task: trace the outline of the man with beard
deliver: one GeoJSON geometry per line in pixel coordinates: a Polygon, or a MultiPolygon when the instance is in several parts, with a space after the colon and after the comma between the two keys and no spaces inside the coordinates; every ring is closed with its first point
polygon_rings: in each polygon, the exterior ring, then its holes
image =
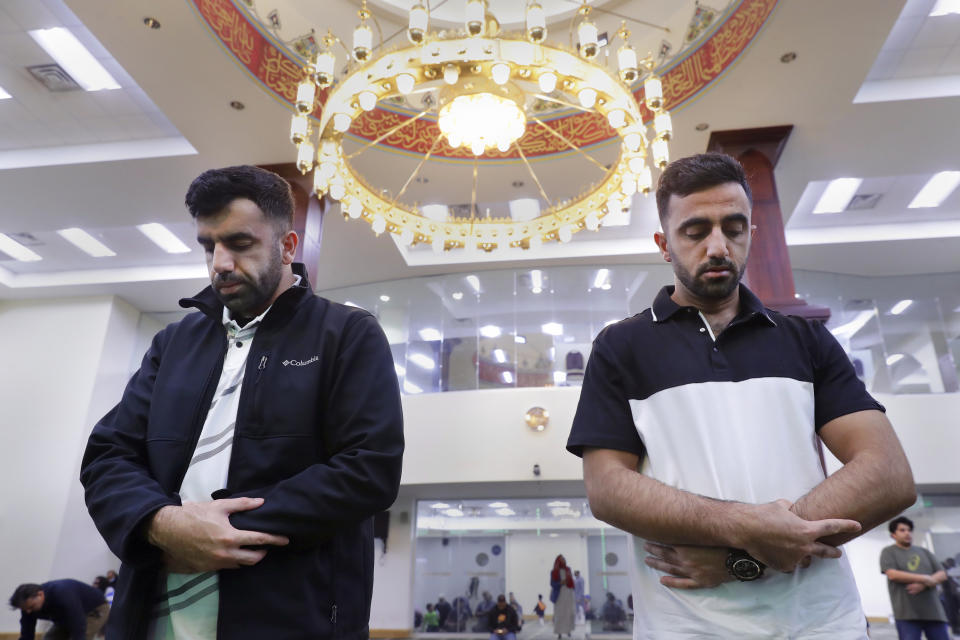
{"type": "Polygon", "coordinates": [[[673,266],[675,285],[664,287],[647,311],[603,329],[594,342],[567,448],[583,458],[586,487],[593,515],[632,534],[634,637],[665,639],[712,637],[866,639],[865,621],[850,566],[837,546],[880,523],[916,499],[910,468],[882,407],[867,393],[841,347],[822,324],[770,311],[741,283],[752,236],[750,188],[740,164],[723,154],[703,154],[678,160],[665,169],[658,184],[657,203],[662,229],[654,237],[664,260],[673,266]],[[817,436],[844,465],[827,479],[819,456],[817,436]]]}
{"type": "Polygon", "coordinates": [[[372,515],[393,503],[399,486],[403,440],[399,391],[387,340],[371,313],[314,296],[302,264],[292,262],[299,241],[293,225],[293,198],[288,184],[277,175],[255,167],[239,166],[205,172],[190,185],[186,198],[209,269],[211,286],[179,304],[197,310],[158,333],[118,404],[93,428],[82,463],[81,475],[91,516],[113,552],[123,560],[107,636],[118,638],[297,638],[366,637],[372,588],[372,515]]]}

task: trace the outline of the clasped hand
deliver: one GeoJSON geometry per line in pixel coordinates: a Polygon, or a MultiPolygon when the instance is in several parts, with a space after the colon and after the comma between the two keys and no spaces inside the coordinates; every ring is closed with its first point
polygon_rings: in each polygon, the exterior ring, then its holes
{"type": "MultiPolygon", "coordinates": [[[[742,505],[744,527],[741,533],[742,542],[739,546],[772,569],[783,572],[789,572],[809,566],[813,558],[839,558],[842,554],[839,548],[817,541],[821,538],[840,533],[854,533],[860,530],[860,524],[853,520],[835,519],[808,521],[801,518],[790,510],[792,504],[785,499],[761,505],[742,505]]],[[[666,586],[681,589],[710,588],[735,579],[727,572],[726,559],[729,550],[725,548],[666,544],[647,542],[644,547],[649,555],[644,559],[647,565],[666,574],[659,581],[666,586]]]]}
{"type": "Polygon", "coordinates": [[[199,503],[186,502],[181,506],[165,506],[154,514],[147,531],[148,541],[163,551],[167,570],[172,573],[196,573],[254,565],[261,561],[267,553],[266,549],[251,547],[284,546],[290,542],[286,537],[263,532],[240,530],[233,527],[228,519],[231,513],[256,509],[263,504],[263,498],[231,498],[199,503]]]}

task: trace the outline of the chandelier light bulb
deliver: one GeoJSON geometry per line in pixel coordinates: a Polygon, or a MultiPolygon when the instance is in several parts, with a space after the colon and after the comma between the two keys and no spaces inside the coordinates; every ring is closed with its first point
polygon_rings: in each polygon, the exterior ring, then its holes
{"type": "Polygon", "coordinates": [[[311,142],[303,141],[297,147],[298,151],[297,160],[297,166],[301,173],[305,174],[313,168],[314,146],[311,142]]]}
{"type": "Polygon", "coordinates": [[[626,197],[632,197],[637,191],[637,182],[633,175],[624,176],[624,178],[621,183],[620,192],[626,197]]]}
{"type": "Polygon", "coordinates": [[[662,107],[663,99],[663,93],[661,79],[652,73],[644,80],[644,85],[645,103],[648,108],[653,111],[658,111],[662,107]]]}
{"type": "Polygon", "coordinates": [[[642,171],[638,172],[637,185],[637,190],[645,195],[649,193],[652,187],[652,177],[650,168],[644,165],[642,171]]]}
{"type": "Polygon", "coordinates": [[[397,89],[400,93],[405,95],[410,93],[413,89],[416,83],[414,76],[408,73],[402,73],[397,75],[395,81],[397,89]]]}
{"type": "Polygon", "coordinates": [[[353,58],[359,62],[364,62],[369,58],[372,47],[373,37],[372,31],[366,23],[363,22],[355,28],[353,35],[353,58]]]}
{"type": "Polygon", "coordinates": [[[322,161],[317,169],[317,173],[324,182],[329,182],[336,173],[336,164],[329,161],[322,161]]]}
{"type": "Polygon", "coordinates": [[[511,141],[502,139],[497,142],[497,148],[500,152],[504,153],[508,152],[511,146],[511,141]]]}
{"type": "Polygon", "coordinates": [[[612,109],[607,115],[608,122],[612,128],[617,129],[624,127],[626,123],[626,113],[621,109],[612,109]]]}
{"type": "Polygon", "coordinates": [[[539,89],[546,94],[552,93],[555,89],[557,84],[557,75],[552,72],[548,71],[541,74],[538,79],[539,89]]]}
{"type": "Polygon", "coordinates": [[[630,171],[635,174],[639,174],[645,166],[645,159],[641,156],[636,156],[629,159],[628,166],[630,171]]]}
{"type": "Polygon", "coordinates": [[[625,43],[618,51],[617,55],[618,59],[619,74],[622,81],[628,85],[633,83],[638,78],[637,56],[635,51],[629,44],[625,43]]]}
{"type": "Polygon", "coordinates": [[[328,139],[322,141],[320,147],[320,156],[322,156],[323,160],[334,166],[333,163],[336,159],[338,154],[337,152],[338,146],[334,141],[328,139]]]}
{"type": "Polygon", "coordinates": [[[459,148],[463,144],[463,140],[457,132],[451,132],[447,137],[448,144],[454,149],[459,148]]]}
{"type": "Polygon", "coordinates": [[[568,243],[572,238],[573,233],[572,229],[569,225],[561,226],[558,232],[558,237],[561,243],[568,243]]]}
{"type": "Polygon", "coordinates": [[[348,216],[352,219],[359,219],[363,214],[363,205],[359,199],[353,199],[349,204],[346,209],[348,216]]]}
{"type": "Polygon", "coordinates": [[[346,132],[350,127],[352,123],[351,119],[349,115],[341,112],[334,115],[333,122],[334,129],[339,132],[346,132]]]}
{"type": "Polygon", "coordinates": [[[595,89],[588,87],[580,90],[578,93],[578,98],[581,105],[586,109],[591,109],[596,104],[597,94],[595,89]]]}
{"type": "Polygon", "coordinates": [[[380,214],[374,215],[371,225],[373,230],[375,234],[380,235],[385,231],[386,227],[386,220],[380,214]]]}
{"type": "Polygon", "coordinates": [[[483,155],[485,149],[485,145],[483,139],[479,138],[471,141],[471,150],[474,155],[477,156],[483,155]]]}
{"type": "Polygon", "coordinates": [[[665,168],[669,161],[669,151],[667,141],[662,138],[656,138],[652,144],[652,150],[655,164],[661,169],[665,168]]]}
{"type": "Polygon", "coordinates": [[[449,63],[444,67],[443,78],[445,83],[449,85],[455,85],[459,79],[460,71],[459,73],[459,68],[456,64],[449,63]]]}
{"type": "Polygon", "coordinates": [[[465,20],[465,25],[468,33],[472,36],[477,36],[483,34],[484,30],[485,12],[485,4],[484,0],[468,0],[466,5],[465,20]]]}
{"type": "Polygon", "coordinates": [[[333,80],[335,69],[335,54],[331,51],[327,50],[318,53],[314,64],[315,74],[315,81],[320,88],[329,87],[333,80]]]}
{"type": "Polygon", "coordinates": [[[361,108],[365,111],[370,111],[374,109],[377,102],[377,98],[376,94],[368,90],[358,93],[358,101],[361,108]]]}
{"type": "Polygon", "coordinates": [[[623,204],[620,198],[613,196],[607,200],[608,215],[617,215],[623,212],[623,204]]]}
{"type": "Polygon", "coordinates": [[[438,127],[453,148],[466,144],[476,156],[481,156],[486,148],[497,146],[501,141],[511,144],[522,136],[526,127],[526,117],[519,104],[512,99],[491,93],[485,92],[458,96],[441,107],[438,117],[438,127]]]}
{"type": "Polygon", "coordinates": [[[635,130],[628,133],[624,137],[624,143],[628,150],[635,153],[639,151],[644,145],[646,140],[644,136],[641,132],[635,130]]]}
{"type": "Polygon", "coordinates": [[[309,123],[308,116],[304,114],[293,115],[291,122],[291,128],[290,135],[292,143],[299,144],[309,137],[309,123]]]}
{"type": "Polygon", "coordinates": [[[539,43],[545,40],[547,32],[544,9],[538,2],[533,2],[528,5],[526,12],[526,26],[528,39],[532,42],[539,43]]]}
{"type": "Polygon", "coordinates": [[[510,79],[510,67],[507,63],[501,62],[493,64],[491,76],[496,84],[501,85],[505,84],[510,79]]]}
{"type": "Polygon", "coordinates": [[[431,246],[434,253],[439,254],[443,252],[445,243],[442,237],[437,236],[432,239],[431,246]]]}
{"type": "Polygon", "coordinates": [[[530,237],[528,241],[528,246],[530,250],[535,250],[541,248],[542,244],[542,239],[540,235],[536,235],[530,237]]]}
{"type": "Polygon", "coordinates": [[[332,199],[339,201],[343,199],[346,194],[346,188],[342,179],[338,176],[331,180],[329,186],[329,194],[332,199]]]}
{"type": "Polygon", "coordinates": [[[418,3],[410,9],[407,35],[408,39],[412,44],[417,45],[422,44],[426,32],[428,28],[429,15],[426,8],[420,3],[418,3]]]}
{"type": "Polygon", "coordinates": [[[408,246],[412,244],[414,239],[414,232],[408,229],[404,229],[400,235],[400,241],[404,246],[408,246]]]}
{"type": "Polygon", "coordinates": [[[296,107],[299,112],[303,114],[310,114],[314,109],[314,103],[316,92],[316,86],[311,79],[304,79],[298,86],[296,101],[296,107]]]}
{"type": "Polygon", "coordinates": [[[672,120],[670,114],[664,111],[656,113],[654,120],[654,128],[658,138],[662,138],[664,140],[670,140],[672,133],[672,120]]]}
{"type": "Polygon", "coordinates": [[[596,25],[586,18],[579,24],[578,32],[581,56],[589,60],[596,57],[599,49],[598,40],[598,31],[596,25]]]}
{"type": "Polygon", "coordinates": [[[327,181],[323,179],[319,171],[314,171],[313,189],[318,198],[320,198],[326,193],[327,187],[327,181]]]}
{"type": "Polygon", "coordinates": [[[596,231],[599,227],[599,216],[595,212],[591,212],[586,216],[585,221],[585,226],[588,230],[592,231],[596,231]]]}

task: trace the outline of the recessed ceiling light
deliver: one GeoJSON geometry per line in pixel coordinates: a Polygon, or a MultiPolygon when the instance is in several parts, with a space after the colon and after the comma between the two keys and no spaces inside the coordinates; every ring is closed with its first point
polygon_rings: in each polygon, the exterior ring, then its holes
{"type": "Polygon", "coordinates": [[[487,505],[491,508],[497,509],[501,508],[505,508],[509,506],[506,502],[499,501],[497,502],[490,503],[487,505]]]}
{"type": "Polygon", "coordinates": [[[419,330],[418,334],[422,340],[427,341],[439,341],[442,337],[441,333],[437,329],[428,327],[423,329],[419,330]]]}
{"type": "Polygon", "coordinates": [[[597,271],[593,284],[593,288],[609,289],[611,287],[610,282],[610,269],[602,268],[597,271]]]}
{"type": "Polygon", "coordinates": [[[550,322],[542,325],[542,332],[546,334],[555,336],[559,336],[563,334],[563,325],[559,323],[554,322],[550,322]]]}
{"type": "Polygon", "coordinates": [[[464,516],[464,513],[458,509],[453,508],[442,511],[444,514],[451,517],[460,517],[464,516]]]}
{"type": "Polygon", "coordinates": [[[453,300],[458,301],[462,299],[464,294],[460,291],[456,291],[452,293],[452,296],[453,300]]]}
{"type": "Polygon", "coordinates": [[[953,14],[960,14],[960,0],[937,0],[929,15],[932,17],[943,16],[953,14]]]}
{"type": "Polygon", "coordinates": [[[433,370],[435,367],[435,363],[433,359],[423,354],[417,353],[408,356],[408,360],[422,368],[428,370],[433,370]]]}
{"type": "Polygon", "coordinates": [[[385,294],[383,294],[379,296],[380,301],[385,303],[390,301],[390,296],[385,294]]]}
{"type": "Polygon", "coordinates": [[[152,29],[156,30],[161,28],[161,24],[156,18],[150,17],[146,17],[142,20],[146,26],[152,29]]]}
{"type": "Polygon", "coordinates": [[[698,123],[694,128],[698,131],[704,131],[708,129],[710,124],[706,123],[698,123]]]}
{"type": "Polygon", "coordinates": [[[42,257],[23,245],[17,242],[6,234],[0,233],[0,251],[8,255],[13,259],[24,262],[37,261],[42,260],[42,257]]]}
{"type": "Polygon", "coordinates": [[[913,300],[909,299],[905,299],[896,303],[890,310],[890,314],[895,315],[899,315],[903,313],[913,304],[913,300]]]}
{"type": "Polygon", "coordinates": [[[82,87],[87,91],[111,90],[120,88],[119,84],[101,64],[80,42],[68,29],[60,27],[45,29],[29,30],[29,35],[82,87]]]}
{"type": "Polygon", "coordinates": [[[417,394],[422,393],[423,389],[407,380],[404,380],[403,387],[404,391],[409,394],[417,394]]]}
{"type": "Polygon", "coordinates": [[[514,342],[517,344],[525,344],[527,341],[525,337],[520,335],[515,335],[514,338],[514,342]]]}
{"type": "Polygon", "coordinates": [[[500,508],[495,511],[498,515],[506,517],[515,515],[515,511],[509,508],[500,508]]]}
{"type": "Polygon", "coordinates": [[[501,374],[501,380],[506,384],[513,384],[514,380],[513,372],[507,371],[503,371],[501,374]]]}
{"type": "Polygon", "coordinates": [[[908,208],[921,208],[938,207],[960,184],[960,171],[943,171],[935,174],[924,186],[913,199],[908,206],[908,208]]]}
{"type": "Polygon", "coordinates": [[[191,252],[190,248],[168,229],[163,225],[159,223],[149,223],[145,224],[137,225],[137,229],[141,232],[162,249],[167,252],[175,254],[191,252]]]}
{"type": "Polygon", "coordinates": [[[903,359],[905,356],[901,353],[892,354],[886,358],[886,365],[891,366],[903,359]]]}
{"type": "Polygon", "coordinates": [[[493,356],[497,363],[505,363],[507,359],[506,354],[503,349],[498,348],[493,350],[493,356]]]}
{"type": "Polygon", "coordinates": [[[476,275],[469,275],[465,277],[466,282],[472,287],[478,295],[481,291],[481,287],[479,279],[476,275]]]}
{"type": "Polygon", "coordinates": [[[531,286],[531,290],[534,294],[538,294],[542,292],[544,280],[542,270],[533,270],[530,272],[531,286]]]}
{"type": "Polygon", "coordinates": [[[524,186],[525,185],[524,181],[520,180],[514,180],[511,184],[512,186],[516,188],[520,188],[524,186]]]}
{"type": "Polygon", "coordinates": [[[570,507],[571,503],[567,501],[552,501],[547,503],[547,507],[570,507]]]}
{"type": "Polygon", "coordinates": [[[780,61],[785,64],[787,64],[793,61],[797,58],[797,52],[786,52],[780,57],[780,61]]]}
{"type": "Polygon", "coordinates": [[[66,228],[56,232],[66,240],[92,257],[109,257],[117,255],[112,250],[87,232],[79,228],[66,228]]]}
{"type": "Polygon", "coordinates": [[[553,380],[555,385],[562,385],[566,383],[566,376],[567,378],[566,372],[562,371],[553,371],[553,380]]]}
{"type": "Polygon", "coordinates": [[[854,196],[862,181],[860,178],[838,178],[830,182],[818,201],[813,211],[814,214],[834,213],[843,212],[854,196]]]}
{"type": "Polygon", "coordinates": [[[0,87],[0,100],[8,99],[12,98],[12,95],[3,89],[3,87],[0,87]]]}
{"type": "Polygon", "coordinates": [[[491,338],[497,338],[502,334],[502,330],[499,326],[495,325],[486,325],[480,328],[479,332],[482,337],[491,338]]]}
{"type": "Polygon", "coordinates": [[[395,371],[398,376],[404,376],[406,373],[406,369],[402,365],[395,363],[395,371]]]}
{"type": "Polygon", "coordinates": [[[450,505],[446,503],[440,502],[432,504],[431,503],[431,508],[438,509],[446,509],[450,508],[450,505]]]}
{"type": "Polygon", "coordinates": [[[238,100],[234,100],[229,103],[230,107],[237,111],[241,111],[245,109],[245,104],[238,100]]]}

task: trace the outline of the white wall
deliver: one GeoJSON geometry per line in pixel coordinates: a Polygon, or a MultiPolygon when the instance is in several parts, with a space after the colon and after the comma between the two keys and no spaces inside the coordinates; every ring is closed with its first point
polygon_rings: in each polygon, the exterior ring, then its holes
{"type": "Polygon", "coordinates": [[[377,540],[375,549],[374,584],[371,611],[370,628],[398,630],[411,629],[413,624],[413,574],[414,550],[413,528],[415,517],[415,504],[412,498],[401,495],[391,508],[386,554],[377,540]]]}
{"type": "MultiPolygon", "coordinates": [[[[104,405],[106,395],[119,394],[123,384],[118,369],[128,366],[130,325],[136,323],[136,311],[112,297],[7,302],[0,304],[0,351],[5,365],[0,369],[0,493],[0,564],[3,568],[4,600],[17,584],[71,576],[86,581],[106,569],[110,556],[83,510],[78,477],[79,461],[92,424],[90,415],[104,405]]],[[[19,614],[0,606],[0,630],[17,630],[19,614]]]]}

